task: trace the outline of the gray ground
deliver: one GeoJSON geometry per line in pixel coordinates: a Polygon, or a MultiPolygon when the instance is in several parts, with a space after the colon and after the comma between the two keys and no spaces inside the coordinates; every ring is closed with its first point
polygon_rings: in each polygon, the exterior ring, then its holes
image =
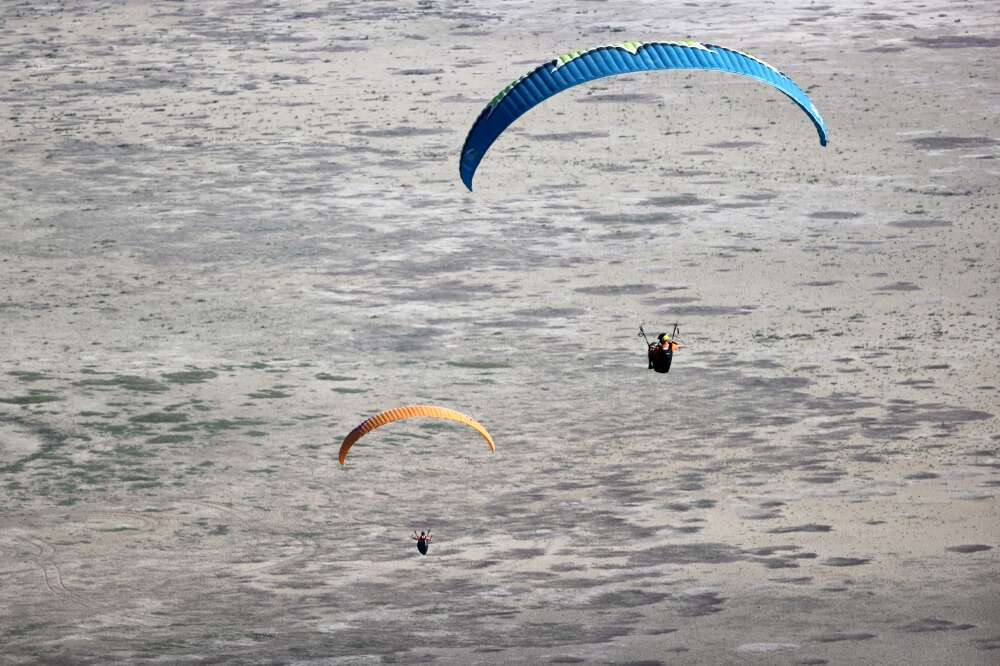
{"type": "Polygon", "coordinates": [[[738,2],[729,4],[638,2],[331,2],[8,2],[0,6],[0,315],[4,344],[0,346],[0,663],[524,663],[995,664],[1000,662],[1000,383],[998,266],[1000,14],[993,3],[738,2]],[[831,145],[821,150],[807,118],[775,90],[725,74],[665,73],[605,80],[564,93],[520,119],[486,157],[470,195],[457,178],[457,155],[466,131],[488,98],[514,77],[562,51],[622,40],[690,37],[742,49],[773,63],[806,87],[830,124],[831,145]],[[401,423],[362,440],[341,469],[336,446],[353,425],[380,409],[418,401],[470,412],[492,431],[499,450],[492,456],[472,430],[430,422],[401,423]],[[656,333],[678,319],[689,343],[668,377],[647,372],[636,325],[643,320],[656,333]],[[437,536],[429,557],[420,558],[407,535],[429,525],[437,536]]]}

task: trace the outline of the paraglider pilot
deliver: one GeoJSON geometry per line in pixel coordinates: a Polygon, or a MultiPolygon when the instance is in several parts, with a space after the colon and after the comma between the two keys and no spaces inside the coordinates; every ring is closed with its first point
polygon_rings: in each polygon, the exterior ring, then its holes
{"type": "Polygon", "coordinates": [[[417,534],[415,530],[411,536],[412,539],[417,541],[417,548],[421,555],[427,555],[429,547],[429,543],[432,541],[432,537],[430,533],[421,531],[419,537],[417,534]]]}
{"type": "Polygon", "coordinates": [[[660,373],[668,373],[670,369],[674,352],[683,346],[682,344],[673,340],[671,335],[664,332],[659,335],[656,342],[648,344],[648,368],[660,373]]]}

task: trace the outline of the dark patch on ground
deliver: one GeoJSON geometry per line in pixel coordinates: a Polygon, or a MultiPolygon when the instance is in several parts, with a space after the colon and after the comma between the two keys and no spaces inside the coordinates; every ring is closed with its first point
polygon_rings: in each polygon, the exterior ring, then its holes
{"type": "Polygon", "coordinates": [[[586,214],[585,219],[589,222],[600,224],[608,224],[631,225],[639,226],[646,225],[664,225],[673,223],[678,219],[675,214],[667,212],[656,212],[652,213],[609,214],[595,213],[586,214]]]}
{"type": "Polygon", "coordinates": [[[173,424],[186,422],[189,418],[186,414],[179,412],[152,412],[133,416],[127,420],[136,423],[173,423],[173,424]]]}
{"type": "Polygon", "coordinates": [[[832,531],[832,527],[828,525],[810,523],[801,525],[777,528],[768,531],[769,533],[778,534],[794,533],[798,532],[813,533],[824,533],[832,531]]]}
{"type": "Polygon", "coordinates": [[[756,141],[744,141],[734,140],[732,141],[724,141],[710,144],[706,144],[706,147],[714,149],[721,149],[744,148],[753,146],[764,145],[762,142],[756,141]]]}
{"type": "Polygon", "coordinates": [[[688,503],[682,502],[674,502],[667,504],[667,508],[671,510],[685,512],[694,509],[706,509],[714,507],[716,504],[716,500],[706,499],[699,499],[688,503]]]}
{"type": "Polygon", "coordinates": [[[637,93],[608,93],[606,94],[598,94],[588,95],[578,100],[581,103],[611,103],[630,104],[634,103],[649,104],[663,103],[663,99],[660,95],[637,93]]]}
{"type": "Polygon", "coordinates": [[[50,391],[44,390],[30,390],[28,394],[24,395],[0,398],[0,403],[19,405],[28,405],[59,401],[63,399],[55,395],[52,395],[50,391]]]}
{"type": "Polygon", "coordinates": [[[845,633],[838,632],[819,636],[813,640],[823,643],[829,643],[847,641],[863,641],[877,638],[877,634],[865,633],[845,633]]]}
{"type": "Polygon", "coordinates": [[[30,371],[9,371],[7,374],[23,382],[32,382],[52,379],[52,376],[42,373],[30,371]]]}
{"type": "Polygon", "coordinates": [[[710,591],[700,593],[694,594],[686,594],[679,601],[683,604],[678,610],[678,614],[684,617],[697,617],[709,615],[723,611],[722,605],[727,599],[718,595],[718,593],[710,591]]]}
{"type": "Polygon", "coordinates": [[[891,291],[917,291],[921,289],[919,286],[909,282],[901,282],[903,281],[878,287],[876,291],[886,292],[891,291]]]}
{"type": "Polygon", "coordinates": [[[813,219],[826,220],[834,220],[855,219],[861,217],[864,213],[849,211],[816,211],[818,212],[809,213],[808,216],[813,219]]]}
{"type": "Polygon", "coordinates": [[[977,639],[972,641],[975,647],[980,650],[1000,650],[1000,635],[984,639],[977,639]]]}
{"type": "Polygon", "coordinates": [[[936,228],[953,226],[950,221],[935,219],[913,219],[911,220],[904,220],[890,223],[891,226],[908,229],[913,229],[936,228]]]}
{"type": "Polygon", "coordinates": [[[693,194],[680,194],[678,195],[651,197],[645,200],[646,205],[664,207],[680,207],[704,205],[712,202],[693,194]]]}
{"type": "Polygon", "coordinates": [[[639,294],[657,291],[658,286],[649,284],[626,284],[617,286],[611,285],[607,285],[575,288],[574,291],[589,295],[610,296],[639,294]]]}
{"type": "Polygon", "coordinates": [[[830,472],[830,473],[808,477],[801,477],[802,482],[817,484],[832,484],[839,480],[845,474],[841,472],[830,472]]]}
{"type": "Polygon", "coordinates": [[[695,305],[678,305],[680,306],[670,308],[670,314],[680,316],[715,316],[738,315],[748,315],[757,306],[715,306],[707,305],[703,306],[695,305]]]}
{"type": "Polygon", "coordinates": [[[666,593],[651,592],[641,589],[631,589],[605,593],[597,596],[590,601],[589,605],[601,608],[628,608],[655,604],[669,597],[666,593]]]}
{"type": "Polygon", "coordinates": [[[904,47],[895,45],[884,45],[866,49],[861,50],[867,53],[896,53],[908,50],[904,47]]]}
{"type": "Polygon", "coordinates": [[[291,397],[291,394],[285,392],[277,388],[272,389],[264,389],[250,393],[248,397],[256,399],[281,399],[291,397]]]}
{"type": "Polygon", "coordinates": [[[526,134],[530,139],[541,141],[572,142],[584,139],[609,138],[609,132],[573,131],[568,132],[561,132],[538,134],[526,134]]]}
{"type": "Polygon", "coordinates": [[[115,375],[111,378],[107,379],[86,379],[73,382],[73,386],[90,387],[102,389],[111,388],[120,388],[124,390],[142,393],[156,393],[168,391],[169,387],[153,379],[131,375],[115,375]]]}
{"type": "Polygon", "coordinates": [[[414,76],[425,76],[445,73],[443,69],[425,69],[418,68],[414,69],[403,69],[392,73],[397,75],[414,76]]]}
{"type": "Polygon", "coordinates": [[[871,562],[870,558],[835,557],[834,557],[832,557],[823,562],[824,565],[836,567],[849,567],[865,565],[871,562]]]}
{"type": "Polygon", "coordinates": [[[736,210],[743,209],[761,207],[763,204],[751,201],[744,201],[742,202],[733,202],[716,204],[716,209],[732,209],[736,210]]]}
{"type": "Polygon", "coordinates": [[[657,314],[668,314],[674,311],[674,307],[679,305],[699,302],[699,298],[677,296],[675,297],[667,296],[665,297],[655,297],[645,298],[641,301],[643,305],[666,307],[669,308],[669,312],[665,313],[661,312],[657,314]]]}
{"type": "Polygon", "coordinates": [[[176,444],[185,443],[193,441],[193,437],[188,435],[164,434],[146,440],[146,443],[151,444],[176,444]]]}
{"type": "Polygon", "coordinates": [[[461,361],[447,361],[446,364],[453,367],[484,370],[501,369],[512,368],[511,364],[507,362],[497,361],[491,361],[463,360],[461,361]]]}
{"type": "Polygon", "coordinates": [[[930,472],[918,472],[908,475],[904,476],[904,479],[909,480],[927,480],[932,479],[939,478],[940,475],[930,472]]]}
{"type": "Polygon", "coordinates": [[[658,546],[634,552],[629,555],[629,562],[636,566],[651,566],[663,564],[720,564],[746,560],[747,556],[739,549],[724,543],[702,543],[698,544],[681,544],[658,546]]]}
{"type": "Polygon", "coordinates": [[[769,579],[770,581],[783,584],[804,585],[812,583],[814,579],[812,576],[801,576],[799,577],[781,577],[769,579]]]}
{"type": "Polygon", "coordinates": [[[992,546],[981,544],[963,544],[957,546],[947,547],[946,550],[948,551],[966,554],[985,551],[992,550],[992,546]]]}
{"type": "Polygon", "coordinates": [[[171,383],[184,384],[193,384],[202,383],[210,379],[216,378],[218,376],[216,372],[209,370],[192,369],[190,370],[172,373],[166,373],[162,375],[163,379],[171,383]]]}
{"type": "Polygon", "coordinates": [[[996,147],[1000,142],[996,139],[990,137],[982,136],[963,137],[959,136],[932,136],[912,139],[908,141],[916,148],[927,150],[970,149],[996,147]]]}
{"type": "Polygon", "coordinates": [[[975,625],[969,624],[958,624],[945,620],[933,618],[926,618],[900,627],[902,631],[917,633],[944,631],[962,631],[975,628],[975,625]]]}
{"type": "Polygon", "coordinates": [[[987,37],[971,35],[951,35],[953,36],[931,37],[913,37],[910,41],[921,47],[939,49],[968,48],[989,48],[1000,46],[1000,38],[996,37],[987,37]]]}

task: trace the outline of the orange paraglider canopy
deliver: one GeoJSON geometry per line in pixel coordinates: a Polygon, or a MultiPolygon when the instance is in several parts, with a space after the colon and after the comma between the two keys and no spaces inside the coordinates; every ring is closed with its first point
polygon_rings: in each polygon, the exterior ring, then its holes
{"type": "Polygon", "coordinates": [[[339,453],[339,463],[343,465],[349,450],[360,438],[372,431],[384,425],[398,421],[414,418],[432,418],[449,420],[464,424],[474,429],[481,435],[488,445],[491,451],[495,451],[494,441],[486,429],[477,421],[466,415],[451,409],[429,405],[411,405],[389,409],[367,419],[352,430],[343,440],[339,453]]]}

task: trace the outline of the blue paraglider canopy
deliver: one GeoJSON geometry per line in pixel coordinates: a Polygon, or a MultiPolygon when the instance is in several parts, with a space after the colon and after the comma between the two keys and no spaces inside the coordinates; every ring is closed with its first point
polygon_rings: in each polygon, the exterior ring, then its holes
{"type": "Polygon", "coordinates": [[[794,101],[809,117],[818,131],[820,144],[826,146],[828,138],[827,127],[812,101],[805,92],[788,77],[773,67],[750,55],[720,46],[691,41],[626,42],[570,53],[551,60],[512,82],[491,100],[470,129],[461,152],[459,169],[462,180],[470,191],[476,170],[489,148],[509,125],[529,110],[548,98],[574,86],[604,77],[647,71],[684,69],[724,71],[753,78],[775,87],[794,101]]]}

